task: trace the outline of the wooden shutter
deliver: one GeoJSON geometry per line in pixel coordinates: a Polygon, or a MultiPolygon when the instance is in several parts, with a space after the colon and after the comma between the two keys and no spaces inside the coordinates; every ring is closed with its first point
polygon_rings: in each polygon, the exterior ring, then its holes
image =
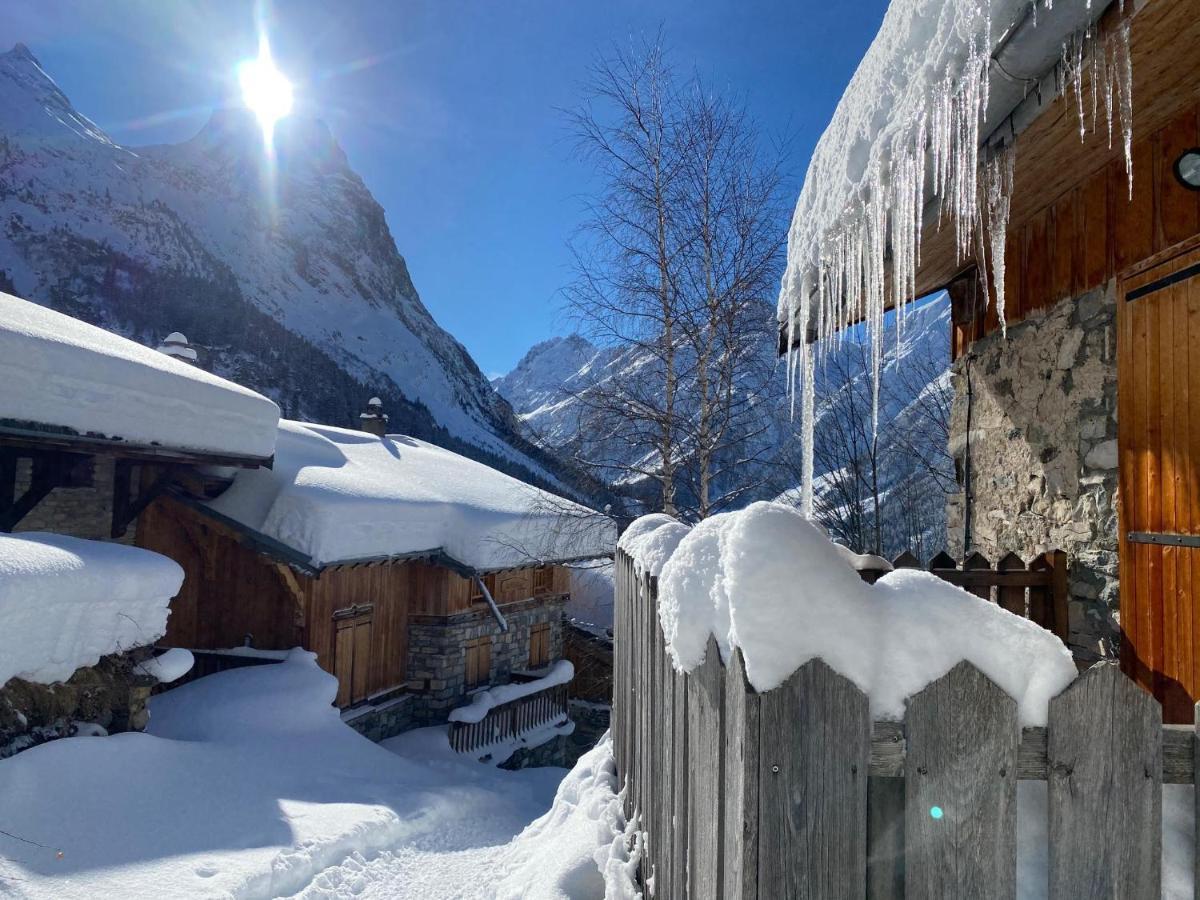
{"type": "Polygon", "coordinates": [[[1200,249],[1194,249],[1123,279],[1118,294],[1118,414],[1120,494],[1120,610],[1123,633],[1122,662],[1125,671],[1162,701],[1165,723],[1193,723],[1193,703],[1200,698],[1200,604],[1195,600],[1200,587],[1200,249]]]}
{"type": "Polygon", "coordinates": [[[538,668],[548,664],[550,660],[550,623],[545,623],[532,626],[530,634],[530,651],[529,664],[530,668],[538,668]]]}
{"type": "Polygon", "coordinates": [[[470,689],[490,682],[491,658],[491,638],[484,637],[467,642],[466,647],[466,663],[465,686],[470,689]]]}
{"type": "Polygon", "coordinates": [[[373,607],[368,605],[344,608],[334,613],[333,673],[338,680],[338,690],[336,702],[339,707],[346,707],[367,699],[369,691],[369,679],[371,655],[373,607]]]}
{"type": "Polygon", "coordinates": [[[538,595],[547,594],[553,592],[553,568],[549,567],[544,567],[534,570],[533,579],[533,594],[538,595]]]}

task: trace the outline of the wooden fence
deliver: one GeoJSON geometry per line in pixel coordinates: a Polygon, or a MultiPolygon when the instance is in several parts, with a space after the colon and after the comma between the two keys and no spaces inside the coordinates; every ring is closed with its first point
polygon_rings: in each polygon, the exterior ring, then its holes
{"type": "Polygon", "coordinates": [[[451,722],[449,738],[453,749],[461,753],[474,752],[500,742],[511,740],[552,722],[565,722],[569,716],[568,685],[560,684],[495,706],[477,723],[451,722]]]}
{"type": "Polygon", "coordinates": [[[689,675],[674,671],[657,620],[655,579],[637,575],[629,557],[619,551],[616,562],[614,753],[626,790],[626,813],[638,816],[646,839],[642,875],[656,898],[771,900],[778,898],[1015,898],[1017,870],[1017,780],[1047,781],[1049,898],[1161,897],[1162,783],[1194,784],[1196,731],[1188,726],[1162,726],[1160,705],[1110,664],[1094,666],[1051,702],[1047,728],[1019,728],[1015,701],[965,661],[908,701],[905,722],[870,722],[867,696],[818,659],[803,666],[777,689],[759,695],[749,686],[739,650],[725,667],[711,637],[704,663],[689,675]]]}

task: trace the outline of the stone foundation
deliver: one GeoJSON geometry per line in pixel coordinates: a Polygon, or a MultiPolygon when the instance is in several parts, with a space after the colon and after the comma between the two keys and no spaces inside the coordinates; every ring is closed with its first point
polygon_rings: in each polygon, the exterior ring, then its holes
{"type": "Polygon", "coordinates": [[[377,743],[397,735],[414,727],[413,708],[415,704],[414,694],[403,694],[392,699],[346,711],[341,715],[344,723],[370,740],[377,743]]]}
{"type": "Polygon", "coordinates": [[[450,710],[467,702],[466,669],[466,642],[481,638],[491,638],[491,684],[507,683],[513,671],[529,669],[530,633],[534,625],[550,623],[550,661],[561,659],[563,654],[563,613],[566,597],[549,599],[540,598],[507,605],[501,608],[510,629],[503,634],[489,610],[477,610],[449,617],[415,617],[410,621],[408,679],[414,687],[413,725],[428,725],[444,722],[450,710]]]}
{"type": "Polygon", "coordinates": [[[965,491],[951,497],[947,506],[948,532],[953,556],[976,549],[993,562],[1013,551],[1027,562],[1036,554],[1053,548],[1065,551],[1069,557],[1070,645],[1084,663],[1115,656],[1118,630],[1117,533],[1117,384],[1114,286],[1110,285],[1035,313],[1009,329],[1007,339],[998,332],[976,342],[953,366],[954,398],[950,427],[951,448],[961,486],[965,478],[969,453],[971,498],[969,524],[965,491]]]}
{"type": "Polygon", "coordinates": [[[144,730],[149,718],[147,703],[155,680],[133,673],[135,662],[149,654],[144,651],[116,654],[102,658],[96,666],[80,668],[67,681],[48,685],[37,684],[14,678],[0,688],[0,759],[41,743],[79,733],[110,733],[144,730]]]}
{"type": "Polygon", "coordinates": [[[571,699],[569,703],[569,716],[575,724],[575,729],[569,739],[567,766],[573,766],[581,756],[592,749],[609,729],[611,717],[611,706],[587,701],[571,699]]]}

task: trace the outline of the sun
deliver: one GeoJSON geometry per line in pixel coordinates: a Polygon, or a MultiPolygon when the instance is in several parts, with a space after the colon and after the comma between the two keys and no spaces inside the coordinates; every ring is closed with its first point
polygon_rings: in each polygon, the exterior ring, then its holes
{"type": "Polygon", "coordinates": [[[277,121],[290,113],[293,105],[293,91],[292,84],[275,65],[267,42],[264,38],[260,43],[258,58],[241,62],[237,73],[245,105],[255,114],[269,145],[277,121]]]}

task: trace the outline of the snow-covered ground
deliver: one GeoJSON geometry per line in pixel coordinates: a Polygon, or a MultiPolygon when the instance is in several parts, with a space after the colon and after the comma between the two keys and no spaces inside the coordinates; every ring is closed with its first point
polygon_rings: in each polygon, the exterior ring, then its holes
{"type": "Polygon", "coordinates": [[[149,733],[63,739],[31,749],[0,764],[0,895],[26,898],[358,896],[399,898],[478,897],[602,897],[605,888],[596,859],[622,874],[621,821],[609,746],[603,743],[568,774],[564,769],[499,770],[454,756],[440,729],[426,729],[377,746],[342,724],[332,703],[337,685],[306,651],[295,651],[281,664],[226,671],[153,698],[149,733]],[[609,844],[619,847],[610,862],[609,844]]]}

